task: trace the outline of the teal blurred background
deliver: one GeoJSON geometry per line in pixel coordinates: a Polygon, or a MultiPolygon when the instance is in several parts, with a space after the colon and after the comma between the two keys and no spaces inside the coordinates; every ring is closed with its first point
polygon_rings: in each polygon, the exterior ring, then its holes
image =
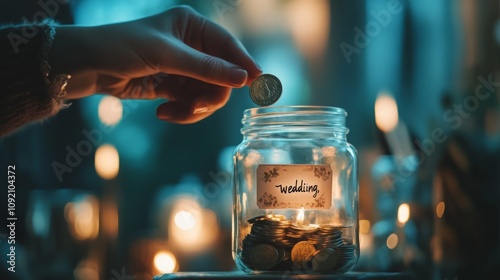
{"type": "MultiPolygon", "coordinates": [[[[77,0],[59,5],[55,18],[62,23],[97,25],[125,21],[158,13],[180,4],[190,5],[203,15],[222,25],[240,39],[265,72],[276,75],[283,82],[283,95],[276,105],[320,105],[342,107],[348,112],[349,141],[358,149],[360,160],[360,196],[361,256],[356,271],[407,271],[422,279],[490,278],[500,275],[500,92],[500,3],[496,0],[469,1],[395,0],[336,1],[318,0],[209,0],[205,1],[115,0],[77,0]],[[414,159],[402,181],[394,146],[375,119],[375,102],[382,93],[396,102],[398,114],[388,116],[398,123],[398,141],[405,142],[414,159]]],[[[231,255],[232,167],[232,150],[241,140],[240,127],[243,110],[254,106],[246,88],[234,89],[228,104],[206,120],[190,125],[167,124],[155,118],[155,109],[163,100],[149,101],[120,100],[103,94],[74,101],[72,106],[40,124],[33,124],[12,136],[0,140],[0,166],[16,165],[17,225],[16,229],[17,279],[148,279],[163,272],[184,271],[235,270],[231,255]]],[[[36,1],[2,4],[0,23],[19,22],[44,9],[36,1]]],[[[8,252],[7,231],[0,229],[2,260],[8,252]]],[[[2,280],[13,276],[2,261],[2,280]]],[[[390,111],[391,105],[384,104],[380,111],[390,111]]]]}

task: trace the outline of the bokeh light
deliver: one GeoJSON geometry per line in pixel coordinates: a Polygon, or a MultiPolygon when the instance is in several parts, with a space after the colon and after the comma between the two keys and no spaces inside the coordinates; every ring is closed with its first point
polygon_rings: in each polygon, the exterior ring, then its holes
{"type": "Polygon", "coordinates": [[[91,196],[86,196],[79,200],[67,203],[64,208],[64,214],[65,218],[68,223],[69,230],[71,234],[75,239],[79,240],[83,240],[92,239],[96,238],[99,232],[99,202],[95,197],[91,196]]]}
{"type": "Polygon", "coordinates": [[[108,144],[104,144],[97,149],[95,155],[95,168],[97,173],[101,178],[109,180],[115,178],[119,171],[119,156],[118,152],[114,146],[108,144]]]}
{"type": "Polygon", "coordinates": [[[171,273],[175,271],[177,267],[177,261],[175,257],[171,252],[165,251],[161,251],[157,253],[156,254],[153,261],[156,269],[161,273],[171,273]]]}
{"type": "Polygon", "coordinates": [[[359,220],[359,232],[362,234],[368,234],[370,231],[371,224],[369,220],[364,219],[360,219],[362,220],[359,220]]]}
{"type": "Polygon", "coordinates": [[[175,214],[174,219],[175,225],[182,230],[192,230],[196,225],[196,220],[192,213],[188,211],[184,210],[181,210],[175,214]]]}
{"type": "Polygon", "coordinates": [[[445,202],[442,201],[438,203],[436,207],[436,214],[438,218],[440,218],[444,215],[445,209],[445,202]]]}
{"type": "Polygon", "coordinates": [[[399,239],[397,234],[393,233],[389,235],[386,241],[386,244],[388,248],[392,250],[393,249],[397,246],[398,242],[399,239]]]}
{"type": "Polygon", "coordinates": [[[317,61],[323,57],[328,43],[330,27],[330,12],[329,1],[325,0],[317,0],[313,1],[305,0],[297,0],[289,3],[288,14],[289,27],[293,39],[299,51],[307,58],[314,61],[317,61]]]}
{"type": "Polygon", "coordinates": [[[98,107],[98,115],[101,122],[106,125],[110,126],[115,125],[122,119],[123,113],[123,106],[121,101],[119,98],[112,96],[105,96],[100,100],[98,107]]]}
{"type": "Polygon", "coordinates": [[[397,105],[393,97],[386,93],[381,93],[378,97],[375,103],[375,118],[377,127],[384,132],[388,132],[393,130],[397,126],[398,120],[398,112],[397,105]]]}
{"type": "Polygon", "coordinates": [[[76,280],[98,280],[100,279],[99,274],[99,266],[98,262],[92,259],[85,259],[81,261],[80,261],[77,265],[73,272],[74,278],[76,280]]]}
{"type": "Polygon", "coordinates": [[[404,224],[409,220],[410,214],[410,208],[408,204],[406,203],[404,203],[400,205],[398,209],[398,219],[399,223],[404,224]]]}
{"type": "Polygon", "coordinates": [[[168,236],[169,240],[175,248],[177,252],[194,253],[203,251],[212,246],[219,233],[219,223],[216,215],[212,210],[204,208],[196,201],[194,197],[188,196],[176,198],[170,214],[168,226],[168,236]]]}

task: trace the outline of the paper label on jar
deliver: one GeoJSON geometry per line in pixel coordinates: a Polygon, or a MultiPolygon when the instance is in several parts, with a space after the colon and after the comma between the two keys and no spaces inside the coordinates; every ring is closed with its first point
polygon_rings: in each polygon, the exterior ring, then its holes
{"type": "Polygon", "coordinates": [[[260,209],[306,208],[313,209],[328,209],[331,207],[332,193],[332,171],[330,165],[266,165],[260,165],[257,169],[257,204],[260,209]]]}

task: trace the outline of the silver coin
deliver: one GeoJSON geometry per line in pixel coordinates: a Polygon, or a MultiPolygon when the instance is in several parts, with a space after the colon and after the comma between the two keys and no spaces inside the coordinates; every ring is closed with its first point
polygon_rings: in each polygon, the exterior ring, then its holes
{"type": "Polygon", "coordinates": [[[325,248],[316,253],[312,260],[312,265],[313,271],[318,272],[326,272],[334,270],[337,265],[339,258],[337,254],[333,249],[329,248],[325,248]]]}
{"type": "Polygon", "coordinates": [[[269,74],[263,74],[253,81],[250,87],[250,96],[254,103],[260,106],[268,106],[273,104],[281,97],[282,91],[282,85],[280,81],[276,76],[269,74]]]}
{"type": "Polygon", "coordinates": [[[281,256],[279,254],[278,250],[273,246],[269,244],[259,244],[251,249],[250,254],[250,260],[254,267],[259,270],[266,270],[270,269],[276,265],[279,261],[281,256]]]}

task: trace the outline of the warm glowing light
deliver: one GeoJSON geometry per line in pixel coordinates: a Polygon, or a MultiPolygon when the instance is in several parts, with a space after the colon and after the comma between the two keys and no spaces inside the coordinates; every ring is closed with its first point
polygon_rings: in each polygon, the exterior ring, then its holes
{"type": "Polygon", "coordinates": [[[371,234],[360,233],[359,238],[360,249],[362,253],[366,253],[370,252],[373,248],[373,235],[371,234]]]}
{"type": "Polygon", "coordinates": [[[175,214],[174,219],[175,225],[181,229],[182,230],[192,230],[196,225],[196,220],[192,213],[188,212],[190,211],[181,210],[175,214]]]}
{"type": "Polygon", "coordinates": [[[101,178],[109,180],[115,178],[119,171],[119,156],[118,152],[115,147],[111,145],[106,144],[101,146],[96,150],[95,157],[95,168],[97,173],[101,178]]]}
{"type": "Polygon", "coordinates": [[[359,232],[362,234],[367,234],[371,231],[370,230],[371,225],[369,220],[360,220],[359,223],[359,232]]]}
{"type": "Polygon", "coordinates": [[[238,2],[239,8],[240,13],[241,11],[241,20],[246,28],[252,33],[259,34],[265,34],[274,33],[278,31],[282,26],[281,22],[283,19],[280,13],[281,9],[279,1],[257,0],[253,0],[251,1],[242,1],[238,2]]]}
{"type": "Polygon", "coordinates": [[[99,280],[99,264],[96,260],[92,259],[84,259],[78,263],[73,272],[73,275],[75,280],[99,280]]]}
{"type": "Polygon", "coordinates": [[[75,220],[75,230],[78,236],[82,239],[87,239],[92,236],[92,232],[93,228],[92,226],[94,215],[92,205],[87,201],[83,201],[75,204],[74,210],[76,219],[75,220]]]}
{"type": "Polygon", "coordinates": [[[100,120],[103,124],[111,126],[117,124],[121,120],[123,113],[123,106],[121,101],[119,98],[112,96],[105,96],[100,102],[98,106],[98,115],[100,120]]]}
{"type": "Polygon", "coordinates": [[[80,201],[72,202],[66,204],[64,210],[65,217],[68,223],[70,231],[74,238],[80,240],[93,239],[97,237],[99,229],[99,209],[98,202],[93,196],[89,196],[84,199],[80,201]]]}
{"type": "Polygon", "coordinates": [[[408,204],[404,203],[400,205],[398,209],[398,219],[399,223],[404,224],[409,220],[410,214],[410,208],[408,204]]]}
{"type": "Polygon", "coordinates": [[[398,242],[398,237],[395,233],[391,233],[393,234],[389,235],[386,241],[386,244],[388,248],[392,250],[393,249],[397,246],[398,242]]]}
{"type": "Polygon", "coordinates": [[[261,157],[259,153],[260,152],[254,151],[256,150],[251,150],[248,154],[244,159],[244,165],[247,167],[255,165],[260,159],[261,157]]]}
{"type": "Polygon", "coordinates": [[[377,127],[384,132],[389,132],[395,129],[398,123],[398,112],[397,105],[393,97],[385,93],[381,93],[378,97],[375,103],[375,119],[377,127]]]}
{"type": "Polygon", "coordinates": [[[154,263],[155,267],[159,272],[164,273],[171,273],[175,271],[177,266],[177,261],[174,255],[171,253],[167,251],[159,251],[154,257],[154,263]]]}
{"type": "Polygon", "coordinates": [[[296,220],[298,225],[302,225],[304,221],[305,216],[304,209],[305,208],[301,208],[298,213],[297,216],[296,220]]]}
{"type": "Polygon", "coordinates": [[[169,221],[168,234],[170,240],[177,251],[181,251],[184,253],[193,253],[205,250],[209,246],[213,245],[219,233],[219,224],[217,217],[213,211],[201,207],[194,197],[183,197],[176,200],[172,208],[169,221]]]}
{"type": "Polygon", "coordinates": [[[317,0],[313,1],[307,0],[298,0],[289,2],[288,17],[289,26],[292,37],[299,51],[304,54],[304,56],[310,59],[317,60],[322,58],[325,52],[328,43],[330,20],[330,14],[329,1],[325,0],[317,0]]]}
{"type": "Polygon", "coordinates": [[[107,222],[102,223],[103,234],[104,233],[106,233],[109,237],[116,238],[118,232],[119,222],[119,218],[118,211],[116,203],[109,201],[102,203],[102,219],[107,222]]]}
{"type": "Polygon", "coordinates": [[[440,218],[442,217],[445,211],[445,202],[442,201],[438,203],[436,207],[436,215],[440,218]]]}
{"type": "Polygon", "coordinates": [[[64,215],[67,222],[71,224],[74,223],[75,218],[74,209],[74,203],[70,202],[69,202],[65,205],[64,210],[64,215]]]}

